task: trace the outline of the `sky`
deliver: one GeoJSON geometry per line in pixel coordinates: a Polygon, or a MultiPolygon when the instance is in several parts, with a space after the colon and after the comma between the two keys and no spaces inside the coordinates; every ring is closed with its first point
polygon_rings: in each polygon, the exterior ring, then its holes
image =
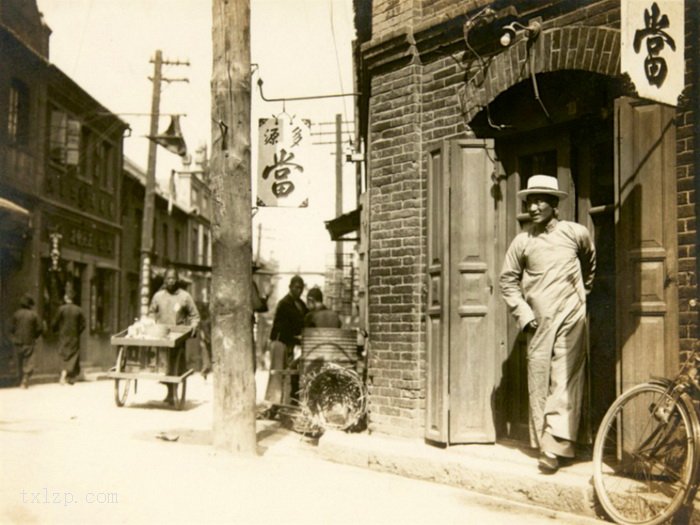
{"type": "MultiPolygon", "coordinates": [[[[132,135],[124,140],[125,155],[145,169],[147,162],[149,116],[125,115],[129,113],[149,113],[151,108],[153,65],[151,61],[157,48],[162,50],[164,59],[189,61],[189,66],[166,66],[162,76],[170,78],[188,78],[189,82],[164,83],[161,95],[159,130],[164,130],[170,121],[166,113],[185,113],[181,120],[182,130],[190,151],[211,142],[210,84],[211,78],[211,0],[37,0],[37,4],[52,32],[50,43],[50,60],[108,109],[120,115],[132,128],[132,135]]],[[[258,78],[263,78],[265,98],[285,98],[353,92],[351,43],[354,38],[352,0],[251,0],[251,62],[255,64],[252,82],[252,121],[286,114],[312,120],[312,132],[318,129],[315,124],[333,122],[336,114],[343,114],[343,120],[353,120],[353,98],[349,97],[281,103],[263,102],[257,87],[258,78]]],[[[264,258],[277,260],[282,270],[292,272],[323,272],[334,250],[323,222],[335,216],[335,172],[334,145],[313,146],[313,165],[308,209],[261,208],[253,218],[254,257],[258,252],[264,258]]],[[[157,155],[157,179],[164,189],[170,169],[181,169],[180,158],[159,147],[157,155]]],[[[354,165],[346,164],[344,168],[344,213],[355,208],[354,165]]],[[[253,172],[257,169],[257,125],[253,123],[252,152],[253,172]]],[[[344,127],[344,150],[353,130],[344,127]]]]}

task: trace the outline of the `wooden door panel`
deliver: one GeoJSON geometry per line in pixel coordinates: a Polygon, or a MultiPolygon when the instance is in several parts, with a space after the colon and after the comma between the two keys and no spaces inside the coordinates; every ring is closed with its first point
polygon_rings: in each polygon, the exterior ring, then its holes
{"type": "Polygon", "coordinates": [[[447,239],[449,224],[447,213],[449,192],[445,166],[446,161],[445,146],[428,153],[427,163],[428,171],[428,251],[427,290],[427,369],[425,438],[442,443],[448,442],[449,384],[449,340],[447,332],[447,303],[445,299],[448,293],[449,277],[445,275],[447,265],[448,247],[447,239]]]}
{"type": "Polygon", "coordinates": [[[495,363],[499,347],[496,335],[496,328],[499,306],[494,288],[498,264],[496,260],[498,202],[493,198],[492,177],[496,169],[493,141],[473,140],[453,141],[450,153],[450,306],[449,311],[450,329],[450,443],[494,442],[495,438],[493,402],[497,372],[501,367],[495,363]]]}
{"type": "Polygon", "coordinates": [[[676,280],[677,265],[675,155],[674,108],[624,97],[616,100],[616,219],[617,247],[616,252],[618,315],[620,329],[618,334],[620,390],[624,390],[655,375],[673,375],[678,367],[677,285],[676,280]]]}

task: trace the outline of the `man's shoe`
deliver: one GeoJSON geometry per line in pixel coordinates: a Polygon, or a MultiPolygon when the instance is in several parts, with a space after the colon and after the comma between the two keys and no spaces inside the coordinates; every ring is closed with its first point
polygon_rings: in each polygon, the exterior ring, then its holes
{"type": "Polygon", "coordinates": [[[559,468],[559,462],[557,456],[551,457],[543,452],[541,452],[538,459],[538,467],[542,473],[547,474],[554,474],[559,468]]]}

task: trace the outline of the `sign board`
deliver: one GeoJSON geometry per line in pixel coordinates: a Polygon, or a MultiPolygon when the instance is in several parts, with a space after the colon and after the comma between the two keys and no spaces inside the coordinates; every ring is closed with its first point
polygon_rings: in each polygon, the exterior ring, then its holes
{"type": "Polygon", "coordinates": [[[675,106],[684,86],[684,0],[621,0],[621,72],[628,73],[640,97],[675,106]]]}
{"type": "Polygon", "coordinates": [[[257,206],[308,207],[309,170],[311,149],[310,121],[285,116],[259,120],[259,151],[257,173],[257,197],[256,202],[257,206]]]}

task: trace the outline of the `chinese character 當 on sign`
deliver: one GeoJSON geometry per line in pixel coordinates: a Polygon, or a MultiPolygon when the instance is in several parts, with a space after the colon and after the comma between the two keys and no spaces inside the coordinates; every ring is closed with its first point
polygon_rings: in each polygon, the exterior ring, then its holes
{"type": "Polygon", "coordinates": [[[677,99],[684,87],[684,0],[622,0],[621,11],[621,71],[628,73],[640,97],[646,98],[671,105],[677,105],[677,99]]]}
{"type": "Polygon", "coordinates": [[[257,206],[303,207],[308,205],[308,190],[309,174],[306,168],[309,164],[310,134],[310,123],[305,120],[280,117],[281,118],[259,119],[259,146],[257,186],[257,206]]]}

